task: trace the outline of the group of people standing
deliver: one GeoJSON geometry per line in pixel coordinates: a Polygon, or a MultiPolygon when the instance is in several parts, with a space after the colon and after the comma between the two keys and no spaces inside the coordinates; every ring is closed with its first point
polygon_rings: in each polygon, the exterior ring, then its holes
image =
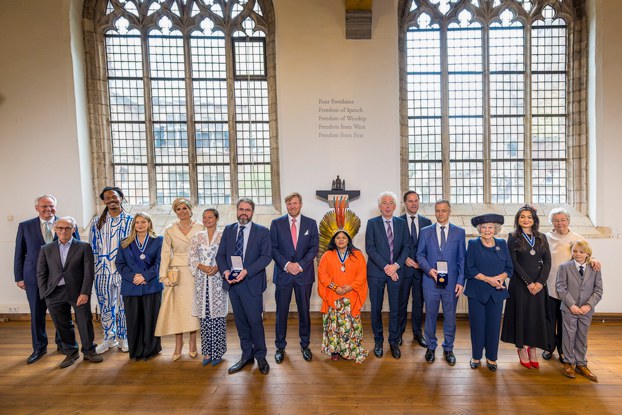
{"type": "Polygon", "coordinates": [[[599,262],[591,257],[591,250],[583,238],[569,230],[569,215],[563,208],[551,211],[552,232],[541,234],[536,209],[527,205],[518,210],[508,242],[496,237],[505,218],[495,214],[478,215],[471,220],[481,236],[465,243],[465,229],[450,223],[451,205],[446,199],[435,202],[435,223],[419,214],[419,194],[410,190],[403,195],[405,215],[393,216],[399,202],[393,192],[382,192],[377,199],[380,215],[368,220],[365,239],[366,259],[352,243],[361,223],[354,213],[339,204],[319,223],[301,214],[302,196],[295,192],[284,198],[288,214],[274,220],[269,229],[253,222],[255,203],[243,197],[236,204],[236,222],[218,229],[219,212],[211,207],[202,212],[202,224],[191,219],[193,206],[187,198],[176,198],[171,207],[179,219],[165,229],[163,237],[155,234],[150,216],[140,211],[132,216],[122,209],[123,191],[116,187],[105,187],[100,195],[106,209],[91,224],[89,243],[80,242],[73,217],[55,217],[56,199],[47,194],[34,201],[39,217],[19,224],[15,256],[15,278],[18,286],[26,290],[31,308],[33,351],[26,363],[34,363],[46,354],[45,311],[48,307],[57,331],[57,346],[66,356],[60,367],[72,365],[79,357],[70,310],[75,311],[85,361],[101,362],[101,355],[114,346],[129,353],[131,360],[147,360],[161,352],[161,336],[175,334],[174,362],[182,357],[184,333],[188,333],[188,356],[198,356],[197,338],[200,331],[202,366],[219,364],[226,351],[226,317],[230,300],[243,355],[228,371],[233,374],[256,360],[261,374],[269,373],[263,319],[263,293],[267,286],[266,267],[274,260],[276,315],[275,363],[281,364],[286,356],[287,323],[292,293],[296,298],[301,355],[307,361],[313,360],[310,345],[310,300],[315,279],[315,260],[319,252],[318,292],[322,300],[323,328],[321,351],[335,360],[342,358],[363,362],[369,353],[362,345],[363,333],[360,312],[369,294],[375,357],[381,358],[385,352],[382,313],[386,286],[389,306],[388,344],[393,358],[400,359],[411,295],[413,340],[426,349],[425,360],[433,364],[438,343],[436,330],[439,307],[443,308],[443,357],[452,367],[457,362],[453,351],[456,328],[456,304],[463,291],[468,298],[472,346],[471,368],[478,369],[485,354],[487,369],[496,371],[499,339],[516,345],[521,365],[538,369],[537,348],[547,360],[557,349],[566,376],[573,377],[577,373],[596,381],[585,360],[587,331],[596,305],[603,294],[599,262]],[[95,348],[89,296],[94,283],[102,319],[103,341],[95,348]],[[504,301],[506,314],[501,325],[504,301]]]}

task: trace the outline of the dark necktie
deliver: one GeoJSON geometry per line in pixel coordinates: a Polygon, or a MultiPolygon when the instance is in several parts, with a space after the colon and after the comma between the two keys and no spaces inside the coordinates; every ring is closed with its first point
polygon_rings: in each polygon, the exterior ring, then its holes
{"type": "Polygon", "coordinates": [[[244,232],[245,226],[241,225],[243,226],[239,226],[239,229],[236,242],[235,251],[234,256],[240,256],[243,260],[244,239],[244,232]]]}
{"type": "Polygon", "coordinates": [[[444,248],[446,243],[445,226],[442,226],[440,227],[441,231],[441,237],[440,246],[441,252],[444,248]]]}
{"type": "Polygon", "coordinates": [[[582,264],[579,268],[579,272],[581,277],[583,278],[584,274],[584,267],[582,264]]]}
{"type": "Polygon", "coordinates": [[[387,236],[387,238],[390,250],[390,262],[392,265],[393,261],[393,254],[394,242],[394,238],[391,226],[391,222],[390,220],[386,220],[387,228],[386,232],[387,236]]]}
{"type": "Polygon", "coordinates": [[[411,238],[412,240],[415,245],[417,244],[418,237],[417,230],[415,223],[416,216],[411,216],[411,230],[410,228],[411,238]]]}

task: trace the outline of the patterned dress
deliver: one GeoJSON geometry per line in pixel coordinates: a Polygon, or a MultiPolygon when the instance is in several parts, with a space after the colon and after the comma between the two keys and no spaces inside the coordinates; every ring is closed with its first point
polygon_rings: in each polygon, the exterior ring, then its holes
{"type": "Polygon", "coordinates": [[[360,251],[355,251],[346,257],[343,268],[336,250],[328,251],[322,256],[318,269],[318,292],[323,301],[322,307],[323,319],[323,335],[321,352],[330,355],[336,352],[345,359],[352,359],[361,364],[369,353],[362,345],[363,331],[360,315],[360,311],[367,297],[366,261],[360,251]],[[344,295],[339,295],[329,287],[332,282],[338,286],[349,285],[354,289],[344,295]]]}
{"type": "Polygon", "coordinates": [[[210,276],[197,268],[199,264],[210,266],[216,266],[215,260],[222,233],[217,228],[210,242],[207,230],[197,233],[192,239],[189,254],[189,261],[190,269],[194,277],[194,294],[192,306],[192,315],[199,318],[201,335],[201,350],[203,355],[218,359],[222,358],[227,349],[226,342],[226,318],[228,311],[228,298],[227,293],[222,286],[223,278],[219,272],[210,276]]]}
{"type": "Polygon", "coordinates": [[[121,276],[117,271],[115,262],[120,243],[128,234],[133,217],[123,211],[117,216],[113,218],[109,213],[101,229],[97,229],[98,216],[92,222],[89,239],[94,254],[95,272],[95,289],[101,315],[101,323],[104,333],[104,340],[110,345],[117,341],[127,340],[127,331],[124,305],[121,295],[121,276]]]}

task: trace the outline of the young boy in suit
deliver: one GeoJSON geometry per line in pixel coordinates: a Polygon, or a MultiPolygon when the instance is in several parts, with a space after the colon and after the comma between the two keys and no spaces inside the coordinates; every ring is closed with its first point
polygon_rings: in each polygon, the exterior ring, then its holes
{"type": "Polygon", "coordinates": [[[588,369],[586,357],[587,347],[587,336],[596,304],[602,299],[603,288],[601,273],[594,270],[590,264],[590,258],[592,254],[592,249],[586,241],[581,240],[571,243],[572,260],[560,265],[558,272],[556,286],[559,296],[562,301],[561,307],[563,324],[563,335],[562,346],[566,361],[564,365],[564,375],[570,378],[575,378],[577,373],[596,383],[598,378],[588,369]]]}

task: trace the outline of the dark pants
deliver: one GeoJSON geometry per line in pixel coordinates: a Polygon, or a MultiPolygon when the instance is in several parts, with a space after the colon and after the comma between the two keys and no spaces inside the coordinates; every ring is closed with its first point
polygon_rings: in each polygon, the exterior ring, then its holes
{"type": "Polygon", "coordinates": [[[560,355],[563,354],[562,342],[563,330],[563,324],[561,308],[561,301],[550,296],[547,296],[548,305],[547,322],[547,328],[549,331],[549,352],[553,353],[556,349],[560,355]]]}
{"type": "Polygon", "coordinates": [[[262,318],[263,306],[263,295],[253,296],[246,280],[231,285],[229,289],[229,294],[234,314],[234,317],[242,351],[242,360],[249,360],[252,358],[261,358],[265,359],[267,352],[263,322],[262,318]]]}
{"type": "Polygon", "coordinates": [[[67,355],[71,355],[78,351],[78,346],[73,325],[71,313],[73,307],[82,345],[82,353],[87,354],[95,354],[94,333],[90,301],[90,297],[86,304],[80,306],[76,306],[77,298],[73,299],[68,298],[68,294],[65,286],[58,286],[45,300],[55,326],[60,335],[63,352],[67,355]]]}
{"type": "Polygon", "coordinates": [[[503,301],[495,304],[490,297],[486,304],[482,303],[476,299],[468,298],[468,312],[470,325],[472,348],[472,358],[479,361],[482,357],[484,347],[486,351],[486,358],[491,361],[497,361],[499,342],[501,318],[503,307],[503,301]]]}
{"type": "MultiPolygon", "coordinates": [[[[25,288],[31,316],[31,334],[33,351],[42,351],[47,349],[48,343],[46,328],[46,315],[47,307],[45,299],[40,298],[38,287],[36,283],[34,284],[25,283],[25,288]]],[[[58,347],[62,347],[59,333],[56,330],[55,337],[55,341],[58,347]]]]}
{"type": "Polygon", "coordinates": [[[411,292],[412,292],[412,311],[411,318],[413,335],[422,335],[423,305],[423,298],[422,279],[411,276],[402,278],[399,281],[399,304],[398,311],[399,331],[400,335],[403,335],[406,329],[407,321],[408,303],[411,292]]]}
{"type": "Polygon", "coordinates": [[[384,290],[386,284],[388,293],[389,305],[389,345],[396,345],[399,336],[398,329],[398,310],[399,288],[399,283],[387,276],[382,278],[372,277],[368,276],[368,283],[371,306],[372,328],[375,343],[383,343],[384,339],[383,333],[382,308],[384,300],[384,290]]]}
{"type": "Polygon", "coordinates": [[[276,317],[275,332],[276,336],[275,345],[277,349],[285,349],[287,343],[286,339],[287,331],[287,323],[292,295],[292,291],[294,292],[298,311],[300,344],[302,348],[307,348],[310,343],[310,333],[311,329],[310,318],[310,300],[313,284],[300,285],[293,283],[286,285],[275,285],[276,317]]]}
{"type": "Polygon", "coordinates": [[[148,358],[157,354],[162,350],[160,337],[156,337],[154,334],[161,302],[162,292],[158,292],[141,296],[122,296],[124,303],[127,326],[129,353],[129,358],[148,358]]]}

